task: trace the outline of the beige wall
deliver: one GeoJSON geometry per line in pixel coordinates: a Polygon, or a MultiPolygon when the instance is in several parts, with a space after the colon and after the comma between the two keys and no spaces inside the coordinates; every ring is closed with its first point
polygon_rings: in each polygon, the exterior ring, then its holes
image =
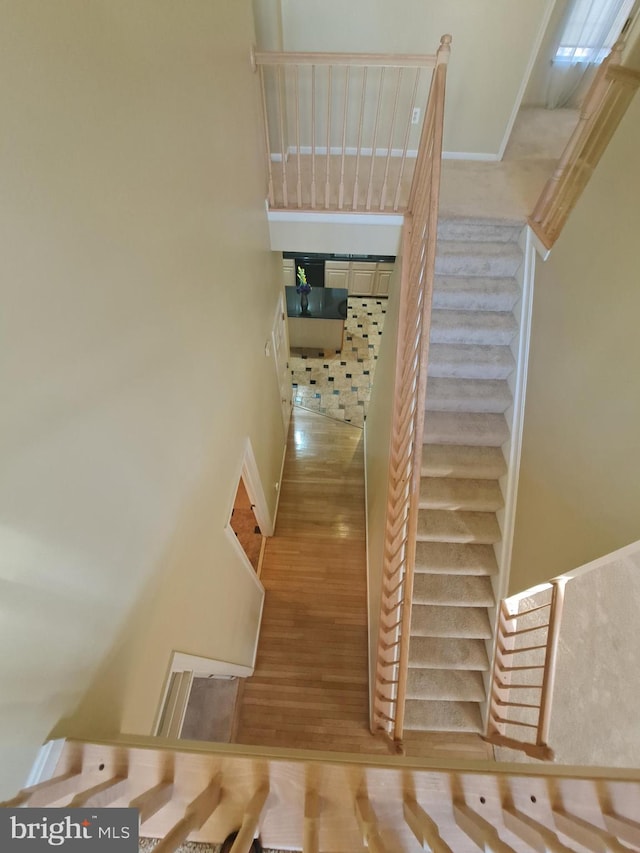
{"type": "Polygon", "coordinates": [[[596,558],[640,538],[640,386],[638,376],[640,361],[640,304],[638,235],[640,231],[639,189],[640,185],[640,99],[637,95],[546,263],[538,265],[535,284],[531,349],[510,591],[518,591],[596,558]]]}
{"type": "Polygon", "coordinates": [[[393,3],[386,0],[325,0],[321,3],[310,0],[282,0],[283,40],[285,50],[434,53],[442,34],[453,34],[453,50],[448,79],[447,111],[445,117],[445,151],[494,155],[498,153],[524,76],[546,13],[555,0],[471,0],[397,0],[393,3]]]}
{"type": "Polygon", "coordinates": [[[250,665],[261,593],[222,533],[232,502],[246,437],[250,435],[272,513],[284,444],[273,361],[263,354],[276,306],[281,264],[269,250],[254,82],[247,57],[254,33],[249,0],[190,0],[188,7],[173,0],[60,0],[10,0],[4,3],[0,36],[0,91],[2,122],[0,211],[3,321],[0,366],[2,374],[0,581],[0,798],[20,785],[39,745],[61,716],[71,713],[93,678],[95,682],[66,731],[88,733],[117,728],[125,713],[143,729],[154,713],[171,648],[250,665]]]}

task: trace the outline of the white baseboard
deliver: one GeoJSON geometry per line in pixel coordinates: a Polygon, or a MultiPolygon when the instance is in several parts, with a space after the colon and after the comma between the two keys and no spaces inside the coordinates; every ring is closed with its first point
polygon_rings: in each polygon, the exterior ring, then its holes
{"type": "Polygon", "coordinates": [[[501,157],[498,153],[480,152],[463,152],[443,151],[442,156],[443,160],[460,160],[492,162],[500,161],[501,157]]]}
{"type": "Polygon", "coordinates": [[[516,378],[513,391],[513,411],[509,447],[508,470],[505,495],[502,536],[499,560],[500,570],[500,579],[498,591],[498,601],[507,596],[514,537],[518,486],[522,447],[527,379],[532,317],[536,251],[533,241],[533,233],[530,227],[526,226],[522,234],[523,265],[516,378]]]}

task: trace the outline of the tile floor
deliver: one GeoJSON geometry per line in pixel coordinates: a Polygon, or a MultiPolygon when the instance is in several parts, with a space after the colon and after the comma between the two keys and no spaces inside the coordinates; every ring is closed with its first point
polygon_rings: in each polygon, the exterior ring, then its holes
{"type": "Polygon", "coordinates": [[[384,324],[388,300],[381,297],[350,297],[342,352],[291,348],[290,367],[292,372],[293,400],[295,404],[363,428],[384,324]]]}

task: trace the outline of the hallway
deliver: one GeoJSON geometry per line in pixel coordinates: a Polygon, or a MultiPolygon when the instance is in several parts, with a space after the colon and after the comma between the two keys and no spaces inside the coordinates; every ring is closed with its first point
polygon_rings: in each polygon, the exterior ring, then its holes
{"type": "Polygon", "coordinates": [[[368,728],[365,533],[362,430],[299,407],[294,407],[283,477],[276,533],[267,543],[261,577],[266,590],[265,604],[255,674],[245,684],[240,707],[236,741],[242,743],[361,752],[387,753],[385,742],[371,735],[368,728]]]}

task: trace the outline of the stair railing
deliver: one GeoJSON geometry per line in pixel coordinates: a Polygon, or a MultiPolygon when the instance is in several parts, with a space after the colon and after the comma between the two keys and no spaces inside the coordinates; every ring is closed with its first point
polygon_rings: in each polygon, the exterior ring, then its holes
{"type": "Polygon", "coordinates": [[[501,601],[497,632],[497,644],[491,687],[487,741],[494,745],[515,749],[541,760],[552,761],[554,756],[548,742],[560,631],[562,619],[566,578],[556,578],[551,581],[501,601]]]}
{"type": "MultiPolygon", "coordinates": [[[[640,835],[636,804],[640,795],[640,771],[634,770],[546,766],[543,772],[529,765],[490,765],[458,760],[455,770],[397,757],[378,757],[374,765],[366,756],[194,742],[177,745],[156,739],[119,737],[110,742],[94,743],[66,741],[52,778],[21,791],[0,808],[38,807],[131,808],[139,810],[140,837],[160,839],[154,851],[172,853],[186,840],[211,844],[220,843],[233,830],[239,831],[230,853],[247,853],[258,834],[266,847],[316,853],[321,850],[368,850],[381,853],[418,848],[445,853],[480,849],[498,851],[567,849],[558,840],[559,832],[591,850],[627,850],[620,842],[638,846],[640,835]]],[[[109,817],[103,813],[99,822],[103,828],[109,817]]]]}
{"type": "Polygon", "coordinates": [[[383,561],[381,606],[374,691],[372,729],[384,732],[400,748],[404,724],[404,710],[408,672],[410,627],[419,499],[430,324],[441,166],[443,121],[447,64],[450,53],[451,36],[445,35],[441,39],[403,228],[400,281],[400,301],[395,369],[383,561]]]}
{"type": "Polygon", "coordinates": [[[548,250],[553,246],[627,109],[640,83],[640,72],[620,65],[624,42],[619,40],[614,46],[610,54],[602,63],[585,98],[578,123],[563,153],[554,173],[547,183],[529,220],[530,226],[548,250]]]}
{"type": "Polygon", "coordinates": [[[339,211],[381,212],[403,211],[416,164],[417,145],[425,113],[423,109],[432,73],[438,61],[436,55],[404,55],[253,51],[252,66],[259,74],[266,168],[268,176],[268,201],[270,209],[311,209],[339,211]]]}

